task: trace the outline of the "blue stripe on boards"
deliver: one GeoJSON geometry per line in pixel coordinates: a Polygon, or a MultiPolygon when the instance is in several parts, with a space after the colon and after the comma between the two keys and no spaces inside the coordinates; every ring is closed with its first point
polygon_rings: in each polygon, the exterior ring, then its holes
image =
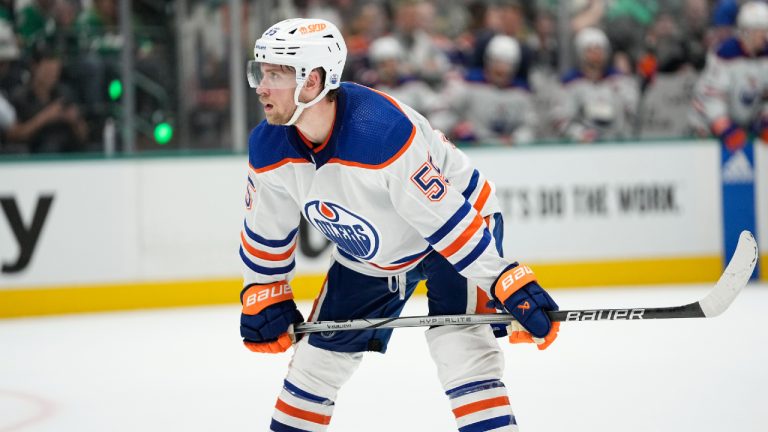
{"type": "Polygon", "coordinates": [[[265,267],[254,263],[246,256],[242,246],[239,249],[239,253],[241,258],[245,265],[255,272],[261,274],[267,275],[284,274],[290,272],[294,268],[295,264],[295,260],[292,260],[291,263],[286,266],[280,267],[265,267]]]}
{"type": "Polygon", "coordinates": [[[425,239],[432,245],[437,243],[441,240],[458,225],[461,220],[463,220],[470,211],[472,207],[466,200],[461,207],[434,233],[425,239]]]}
{"type": "Polygon", "coordinates": [[[516,421],[514,417],[515,416],[507,415],[497,417],[481,421],[459,428],[459,432],[481,432],[490,431],[505,426],[512,425],[516,425],[516,421]]]}
{"type": "Polygon", "coordinates": [[[285,239],[279,240],[272,240],[262,237],[254,232],[248,227],[247,222],[244,221],[245,232],[250,239],[256,242],[269,247],[280,247],[288,245],[293,239],[295,235],[298,231],[298,227],[291,231],[285,239]]]}

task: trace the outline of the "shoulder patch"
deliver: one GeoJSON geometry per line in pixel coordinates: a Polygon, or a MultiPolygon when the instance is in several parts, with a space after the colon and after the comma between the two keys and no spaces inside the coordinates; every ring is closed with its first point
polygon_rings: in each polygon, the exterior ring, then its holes
{"type": "Polygon", "coordinates": [[[280,126],[270,125],[264,120],[255,128],[251,132],[249,136],[249,165],[257,172],[264,172],[278,167],[286,163],[308,163],[308,161],[298,153],[290,143],[287,136],[287,126],[280,126]]]}

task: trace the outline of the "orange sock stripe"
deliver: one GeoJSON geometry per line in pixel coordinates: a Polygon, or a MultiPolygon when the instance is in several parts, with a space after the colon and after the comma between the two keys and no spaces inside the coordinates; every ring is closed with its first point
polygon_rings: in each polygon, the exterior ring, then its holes
{"type": "Polygon", "coordinates": [[[298,243],[294,240],[293,246],[285,252],[278,254],[274,254],[263,251],[255,248],[248,243],[243,232],[241,230],[241,241],[243,246],[247,251],[251,255],[258,258],[271,261],[282,261],[289,258],[293,253],[298,243]]]}
{"type": "Polygon", "coordinates": [[[475,413],[484,410],[497,407],[508,405],[510,404],[509,400],[507,396],[499,396],[501,397],[491,398],[467,404],[454,409],[453,412],[456,418],[475,413]]]}
{"type": "Polygon", "coordinates": [[[485,181],[481,190],[473,206],[479,213],[483,208],[491,194],[491,187],[487,180],[485,181]]]}
{"type": "Polygon", "coordinates": [[[471,223],[460,236],[455,239],[448,247],[439,252],[442,255],[447,258],[455,253],[465,245],[470,239],[481,227],[483,223],[483,219],[479,214],[475,214],[475,217],[471,223]]]}
{"type": "Polygon", "coordinates": [[[323,425],[329,425],[331,417],[317,413],[300,409],[290,405],[278,398],[275,408],[280,411],[290,416],[298,418],[307,421],[323,425]]]}

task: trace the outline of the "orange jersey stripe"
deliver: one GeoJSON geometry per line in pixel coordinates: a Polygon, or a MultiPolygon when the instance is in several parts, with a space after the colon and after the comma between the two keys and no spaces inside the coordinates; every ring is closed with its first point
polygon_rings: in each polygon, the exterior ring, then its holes
{"type": "Polygon", "coordinates": [[[464,246],[477,231],[482,228],[483,220],[481,216],[476,213],[474,218],[470,225],[465,229],[463,233],[459,236],[447,247],[438,252],[446,258],[452,255],[464,246]]]}
{"type": "Polygon", "coordinates": [[[319,152],[326,147],[333,133],[333,129],[335,122],[336,111],[334,111],[334,115],[330,131],[324,140],[319,146],[315,147],[311,141],[303,135],[297,126],[296,130],[300,138],[308,148],[314,152],[315,154],[319,152]]]}
{"type": "Polygon", "coordinates": [[[278,398],[275,408],[288,415],[307,421],[328,426],[332,417],[297,408],[290,405],[278,398]]]}
{"type": "Polygon", "coordinates": [[[396,160],[409,148],[412,143],[416,133],[416,129],[415,124],[412,128],[411,133],[407,141],[399,151],[388,160],[380,164],[367,164],[339,159],[335,158],[330,159],[327,163],[336,163],[348,166],[350,166],[371,169],[378,169],[385,168],[396,160]]]}
{"type": "Polygon", "coordinates": [[[467,404],[454,409],[453,412],[456,418],[484,410],[497,407],[509,405],[509,400],[507,396],[499,396],[501,397],[492,398],[467,404]]]}
{"type": "Polygon", "coordinates": [[[286,164],[291,163],[308,163],[310,162],[302,158],[286,158],[282,160],[275,163],[258,169],[254,167],[249,163],[249,167],[256,173],[260,173],[269,171],[280,167],[286,164]]]}
{"type": "Polygon", "coordinates": [[[487,201],[490,196],[491,190],[491,186],[486,180],[473,206],[480,213],[487,201]]]}
{"type": "Polygon", "coordinates": [[[297,246],[297,242],[294,240],[292,247],[284,252],[279,254],[274,254],[263,251],[255,248],[247,242],[244,232],[241,231],[241,240],[243,247],[247,250],[249,254],[258,258],[271,261],[281,261],[286,259],[290,257],[297,246]]]}

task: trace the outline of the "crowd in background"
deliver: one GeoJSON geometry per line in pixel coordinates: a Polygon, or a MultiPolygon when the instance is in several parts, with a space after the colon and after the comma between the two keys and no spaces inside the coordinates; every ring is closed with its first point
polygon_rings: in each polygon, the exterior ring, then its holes
{"type": "MultiPolygon", "coordinates": [[[[270,11],[269,23],[296,16],[323,18],[336,23],[345,35],[349,53],[343,78],[383,90],[417,109],[448,136],[462,145],[519,145],[555,141],[583,142],[661,137],[700,136],[720,133],[697,113],[694,92],[711,53],[737,34],[738,0],[360,0],[273,0],[266,3],[243,0],[244,50],[249,58],[253,42],[264,29],[249,21],[254,9],[270,11]]],[[[0,17],[0,153],[31,152],[101,151],[105,137],[105,124],[119,117],[120,104],[111,103],[109,83],[119,76],[121,40],[119,36],[117,0],[28,0],[22,8],[12,0],[1,0],[0,17]]],[[[190,140],[199,139],[201,148],[226,148],[229,107],[226,37],[210,38],[228,29],[226,0],[190,0],[190,11],[184,21],[200,52],[189,74],[173,68],[173,43],[157,44],[151,33],[136,32],[136,70],[168,95],[139,98],[136,109],[150,119],[158,110],[157,100],[165,100],[164,109],[187,106],[177,117],[189,116],[190,140]],[[173,95],[178,79],[186,86],[185,94],[173,95]]],[[[135,10],[134,22],[170,27],[153,11],[135,10]]],[[[249,127],[258,117],[258,106],[249,94],[249,127]]],[[[174,4],[170,1],[144,0],[133,3],[174,4]]],[[[767,95],[761,93],[758,102],[764,103],[767,95]]]]}

